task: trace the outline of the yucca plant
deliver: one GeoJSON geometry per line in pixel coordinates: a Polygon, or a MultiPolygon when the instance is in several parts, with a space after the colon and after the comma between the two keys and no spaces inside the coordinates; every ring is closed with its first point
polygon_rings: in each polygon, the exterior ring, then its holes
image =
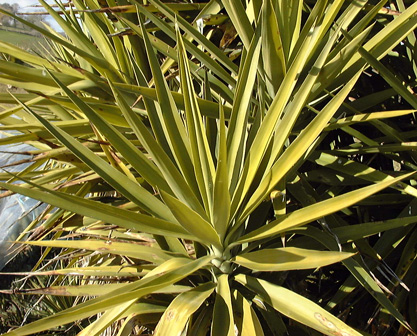
{"type": "MultiPolygon", "coordinates": [[[[59,334],[74,322],[80,329],[79,335],[99,335],[112,326],[120,336],[146,332],[157,335],[326,335],[349,336],[366,334],[346,324],[349,314],[337,317],[328,311],[342,304],[358,283],[373,297],[378,309],[394,317],[405,330],[415,334],[396,305],[382,292],[385,288],[372,271],[384,260],[368,238],[386,230],[406,230],[396,241],[406,238],[417,219],[414,210],[406,213],[397,209],[390,217],[366,218],[373,194],[379,204],[391,209],[398,199],[409,203],[417,194],[412,177],[415,171],[414,131],[404,134],[388,121],[402,117],[412,121],[417,102],[412,90],[413,77],[400,80],[381,61],[405,40],[410,64],[415,64],[414,50],[417,4],[387,10],[384,2],[360,1],[211,1],[207,3],[167,3],[159,2],[74,0],[70,9],[58,2],[60,13],[43,1],[39,2],[61,26],[65,35],[31,25],[46,37],[52,48],[42,57],[1,41],[0,81],[25,89],[27,94],[1,95],[1,103],[8,104],[0,114],[3,132],[12,131],[0,144],[26,142],[38,149],[28,153],[31,165],[16,175],[1,173],[3,197],[18,192],[50,205],[18,239],[47,249],[31,275],[55,277],[52,285],[14,293],[71,296],[67,309],[8,332],[4,335],[28,335],[50,330],[59,334]],[[333,290],[329,298],[306,298],[289,275],[302,273],[321,281],[314,270],[341,262],[350,275],[342,286],[333,290]],[[377,95],[372,91],[359,91],[370,66],[381,74],[391,87],[377,95]],[[38,269],[52,248],[60,248],[68,263],[54,270],[38,269]],[[407,108],[386,110],[385,101],[400,94],[407,102],[407,108]],[[368,158],[375,152],[391,166],[387,169],[368,158]]],[[[389,277],[403,284],[402,280],[390,273],[389,277]]],[[[410,266],[410,259],[404,259],[402,264],[410,266]]],[[[352,302],[343,307],[356,308],[352,302]]]]}

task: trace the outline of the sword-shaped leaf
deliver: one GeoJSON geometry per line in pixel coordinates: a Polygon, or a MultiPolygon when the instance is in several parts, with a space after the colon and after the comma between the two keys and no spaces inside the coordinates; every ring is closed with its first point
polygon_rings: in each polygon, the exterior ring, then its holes
{"type": "MultiPolygon", "coordinates": [[[[200,202],[193,192],[180,172],[168,155],[149,131],[137,114],[135,114],[127,103],[118,89],[109,82],[109,84],[113,91],[117,103],[126,119],[147,152],[152,158],[158,168],[169,186],[173,192],[178,198],[200,214],[204,214],[204,210],[200,202]]],[[[170,190],[162,189],[166,191],[170,190]]]]}
{"type": "MultiPolygon", "coordinates": [[[[112,85],[121,91],[131,92],[135,94],[142,95],[155,101],[159,100],[158,99],[157,93],[155,88],[150,88],[141,86],[131,85],[119,83],[112,83],[112,85]]],[[[207,100],[196,96],[197,101],[201,112],[204,116],[212,118],[219,118],[219,111],[218,104],[212,101],[207,100]]],[[[184,110],[185,106],[183,94],[175,91],[170,91],[175,104],[179,109],[184,110]]],[[[230,119],[231,109],[229,106],[224,106],[225,117],[227,120],[230,119]]],[[[4,101],[9,95],[4,97],[0,94],[1,99],[6,103],[9,101],[4,101]]]]}
{"type": "Polygon", "coordinates": [[[341,90],[300,134],[283,153],[265,176],[256,190],[248,202],[243,212],[238,221],[238,223],[242,223],[245,218],[255,209],[270,192],[274,187],[297,162],[305,153],[317,137],[326,126],[330,119],[340,106],[358,79],[360,74],[360,72],[355,75],[355,77],[344,86],[341,90]]]}
{"type": "MultiPolygon", "coordinates": [[[[338,156],[333,155],[325,153],[313,153],[310,160],[314,160],[317,164],[330,168],[334,170],[342,172],[352,176],[360,178],[367,181],[374,182],[378,182],[386,180],[393,179],[394,177],[383,172],[375,169],[364,164],[338,156]]],[[[402,191],[414,197],[417,197],[417,189],[410,185],[400,181],[396,184],[391,187],[401,191],[402,191]]]]}
{"type": "Polygon", "coordinates": [[[215,283],[208,282],[204,284],[182,293],[175,298],[167,308],[159,321],[154,334],[162,336],[176,335],[180,335],[187,323],[190,317],[204,302],[212,293],[215,287],[215,283]]]}
{"type": "MultiPolygon", "coordinates": [[[[415,13],[417,9],[417,3],[415,3],[410,6],[398,17],[387,25],[376,34],[364,45],[364,49],[370,53],[375,58],[379,60],[390,51],[412,31],[414,30],[417,25],[417,17],[415,13]]],[[[361,54],[357,53],[349,59],[349,60],[345,65],[343,71],[332,84],[332,87],[337,87],[353,74],[365,65],[366,61],[361,54]]]]}
{"type": "Polygon", "coordinates": [[[0,186],[11,191],[30,197],[51,205],[89,217],[122,227],[128,229],[173,237],[181,237],[190,239],[194,238],[190,234],[177,224],[173,223],[146,215],[126,210],[102,203],[63,193],[38,187],[40,190],[24,187],[13,184],[8,184],[0,182],[0,186]]]}
{"type": "MultiPolygon", "coordinates": [[[[53,315],[36,321],[19,328],[6,333],[5,336],[23,336],[43,331],[75,321],[89,317],[125,303],[131,300],[139,298],[175,283],[187,276],[204,267],[211,262],[212,257],[208,256],[192,261],[185,258],[178,258],[165,262],[174,267],[165,273],[162,277],[157,268],[152,276],[146,277],[131,283],[124,284],[117,289],[103,295],[57,313],[53,315]],[[176,265],[172,262],[176,260],[176,265]]],[[[160,268],[165,268],[165,264],[160,264],[160,268]]]]}
{"type": "Polygon", "coordinates": [[[229,279],[229,274],[222,274],[216,278],[217,280],[216,297],[214,305],[211,334],[212,336],[216,335],[233,336],[235,335],[235,327],[231,293],[229,279]]]}
{"type": "Polygon", "coordinates": [[[354,241],[363,238],[378,234],[382,232],[406,226],[417,223],[417,216],[412,216],[408,217],[401,217],[387,220],[377,221],[345,226],[338,227],[333,229],[333,233],[337,236],[341,243],[346,242],[354,241]]]}
{"type": "Polygon", "coordinates": [[[218,142],[219,140],[216,174],[214,183],[213,198],[213,224],[220,237],[222,242],[224,238],[228,227],[230,212],[231,200],[229,191],[228,174],[227,148],[226,141],[226,128],[223,109],[223,105],[219,105],[220,113],[220,118],[218,123],[219,135],[218,142]]]}
{"type": "MultiPolygon", "coordinates": [[[[43,288],[28,289],[12,290],[0,290],[0,293],[8,294],[31,295],[42,295],[63,296],[74,297],[87,296],[85,297],[93,296],[97,297],[105,295],[112,291],[122,288],[126,284],[121,282],[119,283],[112,283],[90,284],[85,285],[63,286],[54,286],[43,288]]],[[[185,292],[190,290],[190,287],[186,286],[178,285],[170,285],[155,291],[155,293],[180,293],[185,292]]],[[[38,272],[34,272],[34,274],[38,274],[38,272]]]]}
{"type": "Polygon", "coordinates": [[[237,330],[239,331],[239,335],[244,336],[251,336],[255,335],[260,336],[264,336],[263,328],[252,306],[245,297],[235,290],[234,294],[233,307],[235,312],[234,318],[237,330]]]}
{"type": "Polygon", "coordinates": [[[213,245],[216,247],[221,249],[221,244],[219,236],[211,224],[197,213],[188,207],[180,201],[166,193],[162,192],[162,197],[167,206],[169,207],[172,213],[177,220],[182,226],[185,229],[190,233],[195,236],[197,240],[201,241],[205,245],[213,245]]]}
{"type": "Polygon", "coordinates": [[[110,253],[117,255],[125,256],[154,263],[159,264],[174,257],[175,254],[167,252],[155,247],[151,247],[143,245],[131,243],[114,242],[110,241],[87,239],[89,240],[69,240],[31,241],[25,243],[30,245],[77,249],[83,249],[95,251],[104,254],[110,253]]]}
{"type": "Polygon", "coordinates": [[[295,227],[303,225],[320,218],[348,207],[375,193],[376,193],[398,182],[415,174],[415,172],[412,172],[399,177],[380,182],[366,187],[343,194],[311,205],[295,211],[264,226],[242,237],[236,242],[231,244],[231,246],[268,237],[274,236],[295,227]]]}
{"type": "Polygon", "coordinates": [[[303,44],[299,54],[292,64],[285,77],[275,97],[268,110],[258,131],[255,136],[249,152],[246,156],[243,170],[241,176],[246,177],[240,179],[238,184],[236,190],[232,190],[233,194],[232,203],[232,211],[233,215],[237,211],[258,171],[259,164],[260,165],[274,133],[275,125],[282,116],[284,108],[293,94],[293,90],[295,86],[301,70],[305,63],[305,55],[308,51],[312,37],[311,33],[306,39],[303,44]]]}
{"type": "Polygon", "coordinates": [[[181,85],[183,93],[185,106],[185,114],[188,136],[190,140],[191,156],[195,174],[201,197],[202,197],[208,217],[211,217],[210,210],[212,207],[212,201],[213,183],[215,172],[213,160],[207,139],[205,127],[202,118],[197,102],[189,67],[188,60],[182,38],[177,30],[177,43],[181,85]]]}
{"type": "Polygon", "coordinates": [[[246,13],[244,6],[243,8],[243,3],[239,0],[223,0],[222,3],[225,9],[240,37],[246,49],[249,49],[250,44],[254,31],[246,13]]]}
{"type": "Polygon", "coordinates": [[[78,332],[77,336],[97,336],[102,335],[103,331],[116,321],[124,316],[126,311],[138,300],[134,299],[126,302],[108,310],[103,314],[95,321],[89,325],[79,333],[78,332]]]}
{"type": "Polygon", "coordinates": [[[344,118],[340,118],[329,123],[325,130],[328,131],[340,128],[361,122],[368,122],[374,120],[380,120],[386,118],[393,118],[415,113],[417,112],[417,110],[396,110],[394,111],[385,111],[368,113],[360,114],[356,114],[356,115],[344,118]]]}
{"type": "Polygon", "coordinates": [[[52,77],[74,104],[80,108],[80,109],[93,124],[120,153],[135,170],[152,185],[164,190],[170,191],[170,189],[160,172],[150,160],[135,146],[128,140],[113,126],[108,123],[86,103],[82,99],[78,97],[51,73],[50,74],[52,77]]]}
{"type": "MultiPolygon", "coordinates": [[[[181,16],[177,15],[168,3],[164,3],[158,0],[151,0],[150,2],[162,13],[168,17],[172,22],[176,22],[180,28],[186,32],[187,40],[192,37],[199,45],[209,52],[211,56],[215,59],[227,69],[236,75],[238,67],[229,59],[225,53],[219,51],[218,47],[205,36],[189,23],[181,16]]],[[[187,49],[193,53],[194,49],[191,43],[189,45],[187,42],[187,49]]],[[[206,14],[203,20],[206,24],[208,19],[206,14]]],[[[201,17],[201,12],[198,16],[201,17]]],[[[211,5],[216,5],[212,3],[211,5]]]]}
{"type": "Polygon", "coordinates": [[[171,220],[173,219],[168,210],[161,201],[160,201],[138,183],[134,181],[118,170],[110,165],[102,159],[97,156],[94,152],[84,146],[68,134],[45,119],[31,111],[28,107],[21,103],[24,108],[35,116],[38,120],[53,136],[76,155],[81,160],[97,173],[107,182],[127,198],[133,202],[141,206],[145,210],[161,218],[171,220]]]}
{"type": "Polygon", "coordinates": [[[186,129],[184,125],[177,107],[169,90],[160,68],[147,32],[142,21],[139,16],[141,27],[142,37],[144,40],[149,61],[151,67],[159,104],[161,110],[158,114],[159,121],[163,128],[173,155],[180,170],[190,186],[197,195],[198,188],[196,183],[191,154],[190,141],[186,133],[186,129]]]}
{"type": "Polygon", "coordinates": [[[310,327],[326,335],[332,336],[336,335],[351,336],[362,336],[360,333],[353,329],[321,307],[313,302],[298,294],[285,288],[268,282],[264,280],[258,279],[243,275],[239,275],[235,277],[237,281],[256,293],[267,303],[282,314],[294,320],[310,327]]]}
{"type": "Polygon", "coordinates": [[[1,273],[6,274],[22,276],[45,275],[43,276],[56,275],[86,276],[99,277],[138,277],[144,275],[143,271],[144,267],[138,266],[108,266],[101,265],[97,266],[90,266],[60,269],[43,271],[31,272],[15,272],[1,273]]]}
{"type": "Polygon", "coordinates": [[[253,92],[253,88],[258,70],[259,59],[261,47],[261,30],[257,29],[251,42],[250,47],[244,59],[238,75],[238,81],[236,91],[234,98],[231,116],[228,127],[227,140],[229,175],[232,191],[238,181],[244,160],[245,144],[247,137],[247,130],[248,120],[250,113],[250,104],[253,92]]]}
{"type": "MultiPolygon", "coordinates": [[[[114,47],[105,32],[100,25],[99,22],[98,16],[95,15],[89,12],[85,12],[83,15],[83,23],[88,31],[92,39],[97,46],[104,59],[109,62],[114,69],[118,69],[120,71],[119,65],[120,65],[119,61],[118,61],[114,47]]],[[[74,0],[75,6],[79,9],[86,10],[85,4],[78,0],[74,0]]],[[[75,40],[72,38],[73,42],[75,40]]]]}
{"type": "MultiPolygon", "coordinates": [[[[276,94],[283,79],[286,72],[286,59],[284,54],[282,38],[286,39],[281,33],[278,23],[276,13],[271,1],[272,0],[268,0],[264,2],[262,13],[262,32],[263,36],[262,51],[262,57],[264,65],[266,86],[269,94],[272,98],[276,94]]],[[[299,1],[293,1],[293,3],[297,3],[299,1]]],[[[288,39],[289,42],[292,39],[288,39]]]]}
{"type": "Polygon", "coordinates": [[[297,248],[295,247],[285,247],[287,248],[264,249],[257,251],[242,254],[235,257],[233,261],[240,265],[256,271],[283,271],[318,268],[339,262],[354,255],[354,253],[326,251],[321,251],[297,248]]]}

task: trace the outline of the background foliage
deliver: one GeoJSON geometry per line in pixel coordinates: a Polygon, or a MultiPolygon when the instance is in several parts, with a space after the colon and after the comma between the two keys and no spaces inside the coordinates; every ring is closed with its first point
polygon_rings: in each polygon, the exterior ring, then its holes
{"type": "Polygon", "coordinates": [[[26,153],[30,165],[17,175],[1,172],[3,197],[17,192],[50,204],[19,238],[44,250],[24,284],[2,293],[40,296],[29,318],[47,317],[6,333],[12,335],[68,332],[81,335],[117,334],[204,335],[363,335],[414,335],[417,328],[415,226],[417,219],[415,179],[416,155],[416,72],[415,35],[417,4],[394,1],[214,1],[198,3],[74,0],[72,7],[52,7],[40,0],[46,11],[60,24],[65,34],[38,27],[11,13],[0,11],[40,32],[52,47],[40,56],[1,41],[0,81],[25,90],[18,94],[1,93],[1,129],[8,135],[0,144],[29,143],[37,149],[26,153]]]}

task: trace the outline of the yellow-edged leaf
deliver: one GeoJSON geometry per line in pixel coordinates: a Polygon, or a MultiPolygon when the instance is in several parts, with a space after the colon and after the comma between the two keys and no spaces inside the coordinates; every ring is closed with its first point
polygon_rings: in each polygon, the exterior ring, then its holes
{"type": "Polygon", "coordinates": [[[240,283],[256,293],[266,302],[282,314],[294,320],[310,327],[329,336],[339,335],[348,336],[362,336],[360,333],[353,329],[321,307],[313,302],[294,292],[283,287],[275,285],[264,280],[258,279],[249,276],[239,275],[234,278],[240,283]]]}
{"type": "Polygon", "coordinates": [[[177,220],[182,226],[185,229],[190,233],[195,236],[197,240],[201,241],[202,243],[206,245],[210,244],[216,246],[217,248],[221,248],[221,244],[219,236],[211,224],[197,213],[188,207],[177,199],[167,194],[168,193],[161,192],[164,201],[170,209],[172,213],[177,220]]]}
{"type": "Polygon", "coordinates": [[[222,274],[216,278],[217,280],[216,297],[214,305],[212,323],[211,336],[221,335],[228,336],[235,336],[235,328],[231,295],[229,280],[229,274],[222,274]]]}
{"type": "Polygon", "coordinates": [[[321,251],[305,249],[293,247],[285,247],[287,248],[264,249],[257,251],[242,254],[235,257],[233,261],[234,262],[240,265],[256,271],[284,271],[304,269],[309,269],[321,267],[339,262],[354,255],[353,253],[328,251],[321,251]]]}
{"type": "Polygon", "coordinates": [[[393,179],[389,179],[363,188],[346,193],[327,200],[316,203],[286,215],[242,237],[236,242],[231,244],[231,246],[255,240],[273,236],[286,231],[292,228],[306,224],[312,221],[350,206],[369,196],[386,188],[408,177],[412,176],[415,172],[412,172],[393,179]]]}
{"type": "Polygon", "coordinates": [[[175,336],[180,335],[190,317],[204,302],[211,294],[214,290],[216,284],[209,282],[194,288],[177,296],[170,304],[162,316],[155,330],[155,335],[164,336],[175,336]]]}

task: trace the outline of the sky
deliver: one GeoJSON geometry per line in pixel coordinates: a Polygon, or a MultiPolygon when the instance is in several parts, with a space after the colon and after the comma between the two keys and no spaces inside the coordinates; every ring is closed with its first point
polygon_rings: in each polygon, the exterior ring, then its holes
{"type": "Polygon", "coordinates": [[[20,7],[23,7],[31,5],[38,4],[38,1],[34,0],[0,0],[0,4],[3,3],[13,4],[14,3],[18,3],[20,7]]]}
{"type": "MultiPolygon", "coordinates": [[[[0,0],[0,4],[6,3],[11,4],[17,3],[19,5],[20,9],[22,12],[27,11],[35,11],[39,10],[40,11],[44,11],[42,7],[38,8],[35,8],[27,7],[33,5],[37,5],[40,3],[36,0],[0,0]]],[[[46,19],[47,23],[51,25],[55,30],[61,30],[54,20],[53,20],[48,16],[46,19]]],[[[46,0],[46,2],[51,4],[55,2],[52,0],[46,0]]]]}

